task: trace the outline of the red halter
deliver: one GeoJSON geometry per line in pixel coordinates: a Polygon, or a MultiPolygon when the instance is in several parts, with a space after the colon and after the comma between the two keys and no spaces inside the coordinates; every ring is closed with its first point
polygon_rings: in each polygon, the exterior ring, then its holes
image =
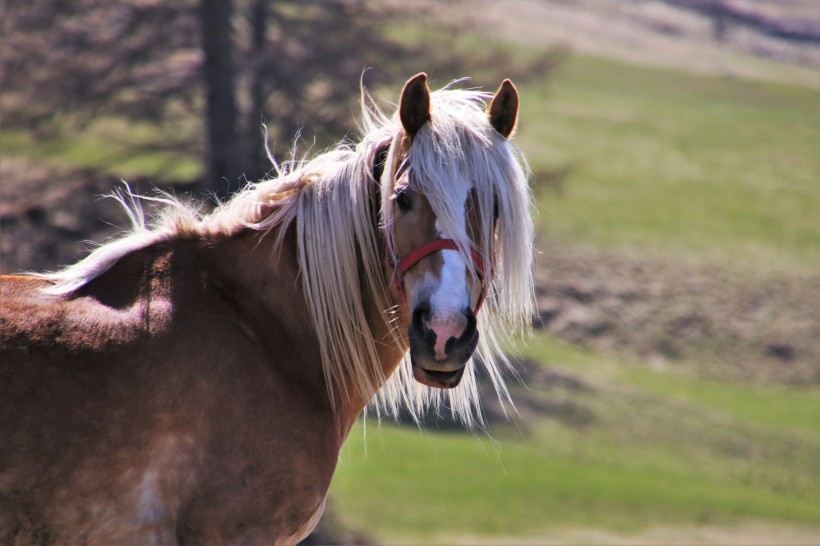
{"type": "MultiPolygon", "coordinates": [[[[397,290],[401,296],[402,300],[406,302],[406,295],[403,288],[403,280],[404,274],[426,256],[441,250],[459,250],[457,243],[451,239],[435,239],[423,245],[409,254],[396,265],[395,285],[397,290]]],[[[477,304],[475,309],[474,314],[478,313],[485,299],[487,291],[487,284],[485,281],[485,273],[483,261],[481,255],[473,249],[471,254],[474,266],[479,275],[481,282],[481,289],[477,304]]],[[[492,269],[490,275],[492,278],[492,269]]]]}

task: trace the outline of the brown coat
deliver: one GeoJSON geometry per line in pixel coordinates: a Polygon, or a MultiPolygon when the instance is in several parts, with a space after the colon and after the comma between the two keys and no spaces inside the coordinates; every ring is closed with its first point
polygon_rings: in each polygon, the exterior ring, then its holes
{"type": "MultiPolygon", "coordinates": [[[[330,405],[314,332],[299,287],[297,264],[291,238],[271,257],[273,238],[247,232],[219,241],[196,240],[152,246],[127,257],[73,295],[56,297],[38,292],[44,281],[21,276],[1,278],[2,321],[0,360],[0,538],[19,544],[77,543],[104,544],[146,541],[192,543],[291,543],[299,540],[317,522],[342,443],[365,402],[348,400],[334,412],[330,405]]],[[[395,366],[400,354],[384,355],[395,366]]]]}

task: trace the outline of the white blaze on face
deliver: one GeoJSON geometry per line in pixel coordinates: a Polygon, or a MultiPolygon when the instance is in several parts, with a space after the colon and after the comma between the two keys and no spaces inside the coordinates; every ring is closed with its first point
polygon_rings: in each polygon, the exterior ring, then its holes
{"type": "MultiPolygon", "coordinates": [[[[436,333],[436,340],[434,350],[436,360],[444,360],[448,357],[445,351],[446,343],[450,338],[459,338],[466,327],[467,320],[462,311],[470,306],[470,293],[467,281],[467,266],[461,253],[456,250],[445,249],[440,251],[443,264],[438,285],[433,288],[430,298],[431,312],[431,318],[427,326],[436,333]]],[[[461,223],[459,227],[459,233],[466,233],[466,202],[472,186],[466,181],[458,181],[458,197],[460,201],[460,210],[465,212],[458,218],[461,223]]],[[[437,220],[436,225],[437,236],[443,239],[455,239],[456,234],[447,233],[437,220]]]]}

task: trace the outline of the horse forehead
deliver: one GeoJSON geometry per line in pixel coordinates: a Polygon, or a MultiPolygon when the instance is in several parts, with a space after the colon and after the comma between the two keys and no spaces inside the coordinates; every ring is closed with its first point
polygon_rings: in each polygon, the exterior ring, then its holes
{"type": "MultiPolygon", "coordinates": [[[[458,224],[457,227],[461,233],[465,233],[464,229],[466,226],[466,214],[467,202],[473,192],[474,187],[472,182],[466,177],[461,177],[450,181],[452,185],[447,192],[451,197],[453,208],[457,213],[454,218],[458,224]]],[[[447,229],[443,226],[438,218],[436,218],[435,227],[438,235],[449,238],[454,238],[459,234],[455,233],[447,233],[447,229]]]]}

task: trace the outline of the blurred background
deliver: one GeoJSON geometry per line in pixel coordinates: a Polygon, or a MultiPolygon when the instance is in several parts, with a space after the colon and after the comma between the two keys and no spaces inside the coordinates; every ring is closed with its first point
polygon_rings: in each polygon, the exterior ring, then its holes
{"type": "Polygon", "coordinates": [[[815,0],[551,0],[466,1],[289,0],[5,0],[0,6],[0,271],[46,270],[73,262],[128,223],[115,204],[101,197],[124,179],[141,192],[156,186],[180,194],[224,196],[269,172],[261,126],[266,123],[274,157],[317,153],[346,136],[355,140],[360,77],[375,97],[394,102],[406,78],[427,71],[434,89],[466,75],[470,85],[494,90],[506,76],[517,83],[523,105],[517,141],[530,161],[538,230],[537,307],[533,337],[510,349],[523,382],[512,382],[518,414],[509,422],[486,396],[489,433],[469,433],[433,417],[421,428],[370,419],[355,429],[340,457],[328,512],[310,543],[436,544],[820,544],[820,4],[815,0]]]}

